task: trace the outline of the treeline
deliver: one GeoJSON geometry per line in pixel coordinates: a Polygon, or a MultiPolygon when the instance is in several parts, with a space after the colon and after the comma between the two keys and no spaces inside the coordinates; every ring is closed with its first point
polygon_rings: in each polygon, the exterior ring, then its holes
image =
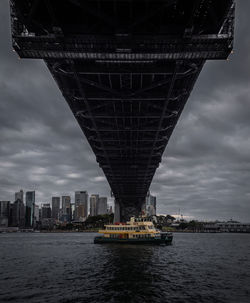
{"type": "Polygon", "coordinates": [[[104,225],[109,224],[110,224],[113,222],[114,214],[104,214],[106,215],[90,216],[83,222],[72,222],[65,224],[60,224],[56,226],[56,229],[65,230],[79,230],[77,231],[86,230],[99,229],[104,228],[104,225]]]}

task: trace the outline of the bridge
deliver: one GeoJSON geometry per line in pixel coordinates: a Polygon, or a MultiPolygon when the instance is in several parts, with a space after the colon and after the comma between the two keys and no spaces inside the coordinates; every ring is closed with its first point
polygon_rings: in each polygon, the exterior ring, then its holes
{"type": "Polygon", "coordinates": [[[115,198],[116,220],[125,220],[131,215],[139,215],[147,193],[166,146],[199,74],[206,60],[226,59],[232,51],[233,43],[234,17],[235,4],[232,0],[87,0],[10,0],[13,47],[21,58],[38,58],[44,60],[80,126],[96,156],[96,160],[104,172],[115,198]]]}

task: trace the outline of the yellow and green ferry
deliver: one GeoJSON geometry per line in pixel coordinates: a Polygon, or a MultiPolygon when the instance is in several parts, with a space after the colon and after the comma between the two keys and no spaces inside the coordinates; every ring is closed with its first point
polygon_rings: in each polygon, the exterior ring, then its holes
{"type": "Polygon", "coordinates": [[[153,223],[149,218],[145,217],[138,217],[140,218],[131,217],[130,221],[123,223],[117,223],[113,224],[105,225],[105,229],[99,231],[103,236],[98,236],[94,238],[94,243],[98,244],[109,243],[137,244],[171,244],[173,237],[172,233],[168,232],[161,232],[160,230],[156,229],[153,223]]]}

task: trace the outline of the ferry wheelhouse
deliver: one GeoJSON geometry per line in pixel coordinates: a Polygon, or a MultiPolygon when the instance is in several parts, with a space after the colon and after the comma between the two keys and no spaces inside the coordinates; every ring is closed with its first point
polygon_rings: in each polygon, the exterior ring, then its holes
{"type": "Polygon", "coordinates": [[[133,217],[128,222],[124,223],[117,223],[113,224],[105,225],[105,229],[99,231],[103,236],[98,236],[94,238],[94,243],[113,243],[146,244],[171,244],[173,239],[172,233],[166,232],[161,232],[160,230],[156,229],[153,223],[149,218],[145,217],[141,217],[137,218],[133,217]]]}

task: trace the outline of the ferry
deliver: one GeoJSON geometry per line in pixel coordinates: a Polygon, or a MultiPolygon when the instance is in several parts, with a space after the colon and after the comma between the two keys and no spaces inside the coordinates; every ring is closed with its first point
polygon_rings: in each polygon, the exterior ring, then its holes
{"type": "Polygon", "coordinates": [[[98,231],[103,235],[95,237],[94,242],[95,244],[112,243],[137,244],[171,244],[173,237],[172,233],[168,232],[163,232],[155,228],[154,224],[149,218],[145,217],[138,217],[140,218],[131,217],[130,221],[123,223],[117,223],[105,225],[105,229],[98,231]]]}

